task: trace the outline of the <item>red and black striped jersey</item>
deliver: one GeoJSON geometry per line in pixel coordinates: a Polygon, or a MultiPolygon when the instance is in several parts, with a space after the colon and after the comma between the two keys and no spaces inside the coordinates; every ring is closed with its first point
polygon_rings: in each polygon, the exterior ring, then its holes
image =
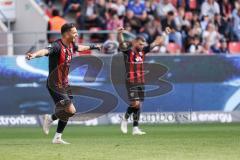
{"type": "Polygon", "coordinates": [[[123,51],[124,55],[125,66],[126,72],[126,82],[132,84],[143,84],[145,83],[144,74],[144,60],[145,56],[150,50],[150,46],[147,46],[146,48],[145,46],[143,50],[139,52],[135,52],[131,49],[127,50],[128,51],[123,51]]]}
{"type": "Polygon", "coordinates": [[[64,88],[68,86],[68,77],[70,65],[72,58],[73,54],[78,50],[78,46],[77,45],[73,43],[68,46],[64,45],[61,39],[58,39],[49,45],[46,49],[48,49],[49,53],[48,55],[49,57],[49,76],[52,74],[54,74],[54,83],[58,88],[64,88]]]}

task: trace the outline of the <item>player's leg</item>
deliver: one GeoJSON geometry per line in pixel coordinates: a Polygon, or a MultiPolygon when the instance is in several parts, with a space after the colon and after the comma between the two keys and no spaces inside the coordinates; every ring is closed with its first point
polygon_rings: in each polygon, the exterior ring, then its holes
{"type": "Polygon", "coordinates": [[[126,120],[129,119],[129,118],[133,112],[133,109],[132,104],[130,104],[127,109],[125,113],[124,117],[126,120]]]}
{"type": "Polygon", "coordinates": [[[136,90],[134,90],[134,85],[128,84],[127,82],[126,86],[128,97],[128,98],[130,102],[128,107],[126,111],[124,116],[123,116],[121,121],[121,125],[120,130],[121,128],[122,133],[126,134],[127,132],[127,126],[129,117],[132,115],[133,111],[133,106],[135,105],[134,103],[135,99],[134,98],[136,97],[133,97],[137,94],[136,93],[135,94],[136,90]]]}
{"type": "Polygon", "coordinates": [[[137,103],[138,105],[133,108],[133,127],[132,134],[135,135],[142,135],[146,134],[146,133],[142,131],[139,127],[140,110],[141,103],[139,100],[137,103]]]}
{"type": "Polygon", "coordinates": [[[133,115],[133,129],[132,134],[135,135],[142,135],[146,134],[146,133],[140,130],[139,127],[139,122],[141,110],[142,103],[144,100],[144,86],[139,86],[137,90],[137,92],[138,92],[136,97],[138,97],[136,101],[134,102],[133,115]]]}
{"type": "Polygon", "coordinates": [[[45,118],[46,120],[43,126],[44,130],[45,133],[49,133],[50,124],[54,121],[54,120],[59,119],[56,133],[52,142],[54,143],[61,144],[69,144],[65,142],[64,142],[61,137],[62,137],[62,134],[67,124],[69,117],[71,117],[75,114],[76,110],[71,100],[73,97],[69,95],[67,91],[65,91],[62,93],[56,92],[53,90],[51,90],[47,85],[48,90],[56,105],[54,114],[50,116],[45,116],[48,118],[45,118]]]}
{"type": "Polygon", "coordinates": [[[121,124],[121,130],[125,135],[127,132],[127,126],[129,117],[131,116],[134,110],[135,102],[136,101],[131,101],[129,107],[128,107],[124,116],[122,119],[121,124]]]}
{"type": "MultiPolygon", "coordinates": [[[[57,109],[59,110],[55,113],[56,115],[59,119],[59,120],[56,132],[54,137],[52,141],[52,143],[57,144],[69,144],[69,143],[62,140],[62,135],[65,128],[68,122],[68,119],[74,115],[76,111],[76,110],[72,102],[69,103],[64,105],[64,109],[57,109]]],[[[59,108],[63,106],[61,106],[61,105],[57,107],[59,108]]]]}
{"type": "MultiPolygon", "coordinates": [[[[57,120],[58,118],[55,113],[51,115],[47,114],[45,114],[43,118],[43,123],[42,128],[43,126],[43,132],[47,135],[49,134],[49,130],[53,121],[57,120]]],[[[65,97],[60,94],[56,92],[55,93],[52,89],[51,90],[47,84],[47,88],[49,92],[49,93],[53,100],[55,104],[55,105],[59,103],[60,101],[64,99],[64,98],[65,97]]]]}
{"type": "Polygon", "coordinates": [[[139,123],[137,122],[139,122],[140,112],[140,107],[141,103],[138,99],[137,101],[134,101],[134,104],[132,109],[133,111],[133,127],[138,127],[139,123]]]}
{"type": "Polygon", "coordinates": [[[53,121],[57,120],[57,118],[55,114],[49,115],[50,114],[45,114],[43,118],[43,131],[47,136],[49,134],[49,130],[53,121]]]}

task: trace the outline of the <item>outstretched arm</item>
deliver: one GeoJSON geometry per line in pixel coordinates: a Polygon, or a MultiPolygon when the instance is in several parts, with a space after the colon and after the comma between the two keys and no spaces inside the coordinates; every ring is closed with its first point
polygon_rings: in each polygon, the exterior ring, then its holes
{"type": "Polygon", "coordinates": [[[93,50],[94,49],[101,50],[101,48],[102,46],[98,44],[96,45],[91,45],[87,46],[83,45],[78,45],[78,50],[79,52],[87,50],[93,50]]]}
{"type": "Polygon", "coordinates": [[[35,52],[32,53],[30,52],[26,54],[26,59],[29,60],[36,58],[37,58],[48,55],[49,54],[49,50],[45,49],[40,49],[42,50],[39,50],[35,52]]]}

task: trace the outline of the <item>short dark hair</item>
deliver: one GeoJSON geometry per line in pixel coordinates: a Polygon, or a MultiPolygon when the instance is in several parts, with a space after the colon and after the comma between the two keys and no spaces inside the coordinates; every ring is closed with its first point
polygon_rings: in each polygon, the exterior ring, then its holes
{"type": "Polygon", "coordinates": [[[64,24],[61,28],[61,33],[62,35],[67,32],[71,30],[72,28],[76,27],[74,23],[68,23],[64,24]]]}
{"type": "Polygon", "coordinates": [[[60,14],[58,9],[54,9],[53,8],[52,13],[53,18],[55,16],[59,16],[60,14]]]}
{"type": "Polygon", "coordinates": [[[137,41],[147,42],[146,41],[146,39],[142,36],[138,36],[134,39],[137,41]]]}

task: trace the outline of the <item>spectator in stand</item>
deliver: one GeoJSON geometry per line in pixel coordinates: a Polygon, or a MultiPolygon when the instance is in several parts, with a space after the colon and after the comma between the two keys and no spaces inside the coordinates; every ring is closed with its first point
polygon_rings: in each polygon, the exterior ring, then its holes
{"type": "Polygon", "coordinates": [[[200,39],[199,35],[195,35],[191,40],[190,43],[191,43],[189,47],[188,52],[191,54],[197,54],[205,52],[204,51],[204,49],[202,45],[201,44],[201,37],[200,39]]]}
{"type": "Polygon", "coordinates": [[[140,20],[134,16],[134,15],[133,11],[129,10],[127,10],[126,15],[124,18],[124,24],[125,28],[129,27],[127,28],[130,29],[132,33],[139,33],[139,31],[142,26],[142,24],[140,20]]]}
{"type": "Polygon", "coordinates": [[[109,13],[108,19],[109,18],[107,21],[107,30],[113,30],[115,29],[123,26],[123,20],[120,19],[118,15],[116,10],[111,9],[108,11],[109,13]]]}
{"type": "Polygon", "coordinates": [[[218,40],[220,39],[220,35],[217,31],[216,28],[213,23],[209,23],[207,27],[207,30],[204,31],[202,37],[203,35],[203,43],[208,44],[208,46],[212,46],[216,44],[217,44],[218,40]]]}
{"type": "Polygon", "coordinates": [[[202,42],[203,50],[202,54],[208,55],[212,54],[212,52],[210,46],[207,42],[204,42],[203,44],[202,42]]]}
{"type": "Polygon", "coordinates": [[[197,22],[201,23],[200,22],[200,20],[199,13],[196,11],[192,12],[193,15],[192,16],[191,24],[192,26],[197,22]]]}
{"type": "Polygon", "coordinates": [[[63,18],[60,15],[59,10],[55,9],[52,12],[52,16],[49,20],[48,25],[48,31],[55,32],[57,33],[49,33],[47,36],[49,44],[50,43],[60,38],[61,36],[60,31],[61,33],[61,27],[66,23],[68,22],[63,18]]]}
{"type": "Polygon", "coordinates": [[[117,53],[119,44],[118,43],[116,39],[116,35],[112,33],[110,33],[107,40],[105,41],[102,47],[103,51],[103,53],[108,54],[112,54],[117,53]]]}
{"type": "Polygon", "coordinates": [[[230,37],[230,27],[231,27],[227,20],[219,14],[215,14],[214,23],[217,29],[220,34],[225,36],[226,39],[229,39],[230,37]]]}
{"type": "Polygon", "coordinates": [[[74,11],[75,12],[79,11],[82,4],[83,4],[83,0],[67,0],[63,8],[63,17],[67,15],[70,11],[74,11]]]}
{"type": "MultiPolygon", "coordinates": [[[[64,16],[71,10],[78,11],[76,21],[78,25],[78,29],[86,30],[87,29],[106,29],[111,30],[123,25],[126,30],[134,34],[142,34],[150,44],[158,35],[162,35],[162,31],[167,27],[171,27],[172,32],[163,39],[167,42],[174,42],[181,46],[184,51],[190,51],[190,46],[195,44],[196,39],[195,35],[202,36],[202,45],[204,49],[203,53],[210,53],[211,49],[210,48],[218,43],[219,37],[223,36],[228,41],[240,40],[240,0],[196,0],[197,7],[194,11],[190,6],[191,0],[145,0],[147,1],[139,0],[81,0],[62,0],[64,7],[64,16]]],[[[55,0],[35,0],[38,2],[44,2],[51,5],[55,0]]]]}
{"type": "Polygon", "coordinates": [[[94,27],[96,27],[104,29],[105,28],[105,24],[100,20],[104,17],[100,17],[98,7],[96,3],[95,4],[93,0],[87,0],[83,7],[82,8],[80,15],[77,18],[77,24],[79,29],[83,30],[88,29],[94,27]]]}
{"type": "Polygon", "coordinates": [[[182,46],[182,36],[180,32],[179,30],[178,32],[177,24],[176,26],[174,13],[175,12],[171,11],[169,13],[168,11],[167,17],[162,20],[161,22],[162,26],[162,30],[164,30],[165,31],[167,27],[170,27],[172,31],[167,37],[167,39],[169,42],[173,42],[177,43],[181,48],[182,46]]]}
{"type": "Polygon", "coordinates": [[[183,26],[187,26],[190,27],[191,25],[191,19],[187,18],[185,15],[185,9],[183,7],[179,7],[177,11],[177,15],[175,16],[175,20],[177,27],[179,31],[181,30],[183,26]]]}
{"type": "Polygon", "coordinates": [[[119,15],[121,19],[125,14],[126,12],[126,8],[124,4],[123,0],[116,0],[116,4],[117,8],[116,6],[118,17],[119,15]]]}
{"type": "Polygon", "coordinates": [[[182,30],[181,29],[185,22],[185,16],[184,18],[185,14],[185,9],[183,7],[179,7],[177,11],[177,13],[175,18],[175,22],[177,26],[178,30],[182,30]]]}
{"type": "Polygon", "coordinates": [[[162,17],[166,17],[169,12],[172,11],[170,12],[175,12],[176,10],[176,9],[170,1],[171,0],[163,0],[157,4],[156,13],[157,11],[157,16],[162,17]]]}
{"type": "Polygon", "coordinates": [[[240,41],[240,6],[239,8],[234,10],[232,15],[233,17],[233,31],[235,36],[237,36],[237,40],[240,41]]]}
{"type": "Polygon", "coordinates": [[[149,1],[145,1],[146,13],[147,11],[148,16],[151,16],[151,19],[153,17],[156,11],[157,3],[153,0],[147,0],[149,1]]]}
{"type": "Polygon", "coordinates": [[[194,28],[193,30],[191,27],[186,27],[186,26],[182,28],[184,29],[183,36],[183,41],[184,45],[183,50],[187,52],[188,52],[190,47],[193,43],[194,38],[195,34],[194,28]]]}
{"type": "Polygon", "coordinates": [[[151,51],[151,53],[155,53],[166,54],[167,52],[167,50],[165,42],[164,36],[159,36],[155,38],[155,40],[158,39],[159,43],[159,45],[154,47],[151,51]]]}
{"type": "MultiPolygon", "coordinates": [[[[107,8],[106,7],[107,5],[105,0],[98,0],[96,5],[97,7],[97,11],[99,15],[98,17],[100,22],[101,20],[101,24],[104,24],[106,23],[107,16],[106,18],[107,12],[107,8]]],[[[105,26],[103,25],[102,29],[103,28],[104,30],[105,26]]]]}
{"type": "Polygon", "coordinates": [[[209,23],[210,22],[209,17],[208,15],[204,15],[201,22],[200,21],[201,28],[202,30],[206,30],[207,26],[209,23]]]}
{"type": "Polygon", "coordinates": [[[96,5],[98,9],[98,11],[100,16],[105,18],[105,15],[107,11],[107,6],[106,8],[107,4],[105,0],[98,0],[96,1],[96,5]]]}
{"type": "Polygon", "coordinates": [[[217,54],[228,54],[229,52],[226,40],[224,39],[220,39],[219,43],[215,44],[216,45],[211,46],[211,49],[212,53],[217,54]]]}
{"type": "Polygon", "coordinates": [[[235,9],[239,9],[240,7],[240,0],[235,0],[233,4],[235,7],[235,9]]]}
{"type": "Polygon", "coordinates": [[[222,17],[226,20],[231,18],[232,11],[233,9],[232,5],[229,0],[220,0],[219,2],[220,8],[220,12],[222,17]]]}
{"type": "Polygon", "coordinates": [[[220,14],[220,8],[218,3],[214,0],[207,0],[202,4],[201,9],[201,14],[202,16],[206,16],[207,15],[212,21],[213,19],[215,14],[220,14]]]}
{"type": "Polygon", "coordinates": [[[202,33],[203,32],[200,25],[200,22],[196,22],[193,26],[193,30],[195,35],[199,35],[199,37],[202,33]]]}
{"type": "Polygon", "coordinates": [[[234,4],[234,8],[232,12],[232,16],[235,16],[233,15],[238,13],[237,12],[240,7],[240,0],[236,0],[234,4]]]}
{"type": "Polygon", "coordinates": [[[183,7],[187,10],[185,11],[190,11],[191,10],[190,7],[190,0],[177,0],[177,8],[182,7],[183,7]]]}
{"type": "Polygon", "coordinates": [[[207,0],[196,0],[197,2],[197,10],[200,11],[201,9],[202,4],[207,0]],[[199,8],[199,9],[198,10],[198,8],[199,8]]]}
{"type": "Polygon", "coordinates": [[[144,1],[139,0],[135,0],[133,1],[129,1],[128,7],[127,8],[134,13],[134,18],[139,20],[141,23],[142,24],[146,23],[147,18],[147,14],[145,5],[144,1]]]}
{"type": "Polygon", "coordinates": [[[143,30],[142,34],[146,35],[144,36],[148,43],[150,44],[155,40],[157,36],[161,35],[162,31],[161,23],[160,22],[160,18],[155,18],[157,19],[153,19],[146,23],[143,30]]]}
{"type": "Polygon", "coordinates": [[[124,26],[126,31],[131,32],[129,33],[134,33],[134,32],[131,25],[129,24],[131,23],[125,23],[124,26]]]}

